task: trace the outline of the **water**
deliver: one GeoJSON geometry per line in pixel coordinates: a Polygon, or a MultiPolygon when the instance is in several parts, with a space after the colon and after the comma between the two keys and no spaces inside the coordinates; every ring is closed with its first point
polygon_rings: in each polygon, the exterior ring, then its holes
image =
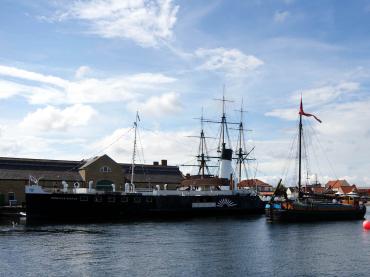
{"type": "MultiPolygon", "coordinates": [[[[370,276],[370,233],[363,230],[361,221],[294,224],[284,224],[268,223],[263,216],[250,217],[193,219],[174,221],[153,221],[112,224],[52,225],[28,226],[21,224],[14,226],[8,223],[0,224],[0,276],[370,276]]],[[[366,218],[370,218],[369,211],[366,218]]]]}

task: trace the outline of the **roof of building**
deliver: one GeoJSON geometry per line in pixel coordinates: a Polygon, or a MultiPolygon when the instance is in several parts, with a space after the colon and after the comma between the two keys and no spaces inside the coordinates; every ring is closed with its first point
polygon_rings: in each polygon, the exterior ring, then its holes
{"type": "MultiPolygon", "coordinates": [[[[174,184],[180,184],[184,177],[180,170],[178,166],[151,165],[140,164],[136,164],[134,168],[134,182],[143,183],[154,183],[152,184],[158,183],[165,184],[163,183],[174,184]]],[[[128,180],[131,178],[132,166],[131,164],[126,164],[120,163],[124,173],[125,178],[128,180]]]]}
{"type": "Polygon", "coordinates": [[[345,180],[331,180],[333,181],[328,181],[328,183],[324,186],[327,188],[338,188],[342,186],[350,186],[350,184],[345,180]]]}
{"type": "Polygon", "coordinates": [[[83,162],[81,166],[80,165],[79,169],[83,169],[87,167],[95,162],[101,158],[103,156],[96,156],[91,158],[90,158],[86,160],[83,160],[83,162]]]}
{"type": "Polygon", "coordinates": [[[37,179],[43,180],[56,181],[83,181],[81,175],[76,171],[40,170],[32,169],[28,170],[4,169],[0,169],[0,179],[5,180],[28,180],[31,176],[37,179]]]}
{"type": "Polygon", "coordinates": [[[81,161],[54,160],[42,159],[17,158],[16,158],[0,157],[0,169],[26,170],[36,169],[37,170],[43,169],[46,170],[61,171],[77,169],[81,161]]]}
{"type": "Polygon", "coordinates": [[[356,190],[358,190],[358,192],[363,193],[370,193],[370,188],[360,187],[356,190]]]}
{"type": "MultiPolygon", "coordinates": [[[[78,171],[87,167],[105,155],[101,156],[97,156],[87,160],[77,161],[55,160],[42,159],[14,158],[0,157],[0,179],[15,180],[28,180],[30,176],[47,180],[83,181],[78,171]]],[[[134,170],[135,175],[134,180],[139,183],[145,182],[160,183],[180,183],[184,178],[178,166],[151,165],[136,164],[134,170]]],[[[125,178],[129,180],[131,177],[131,164],[119,163],[122,168],[122,172],[125,178]]]]}
{"type": "Polygon", "coordinates": [[[340,191],[345,194],[347,194],[353,192],[357,192],[357,190],[356,186],[342,186],[339,188],[339,192],[340,191]]]}
{"type": "MultiPolygon", "coordinates": [[[[135,174],[156,174],[156,175],[160,174],[173,175],[177,175],[180,173],[182,177],[182,175],[180,171],[178,166],[169,166],[155,165],[135,164],[134,171],[135,174]]],[[[128,164],[120,163],[121,166],[125,174],[131,174],[132,170],[132,164],[128,164]]]]}
{"type": "Polygon", "coordinates": [[[248,180],[243,180],[237,185],[240,187],[272,187],[272,186],[258,179],[246,179],[248,180]]]}
{"type": "Polygon", "coordinates": [[[326,191],[326,188],[324,187],[311,187],[311,190],[315,193],[322,193],[326,191]]]}

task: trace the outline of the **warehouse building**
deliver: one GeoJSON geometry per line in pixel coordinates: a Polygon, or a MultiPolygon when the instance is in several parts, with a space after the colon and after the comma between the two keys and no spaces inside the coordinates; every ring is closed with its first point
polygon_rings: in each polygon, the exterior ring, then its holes
{"type": "MultiPolygon", "coordinates": [[[[110,190],[114,183],[117,190],[123,190],[125,183],[130,180],[131,176],[132,168],[131,164],[117,163],[107,155],[102,155],[87,160],[77,161],[53,160],[0,157],[0,205],[20,204],[25,202],[24,186],[38,179],[39,185],[57,190],[62,188],[62,181],[66,181],[70,187],[78,184],[82,187],[87,187],[89,182],[93,181],[93,188],[100,190],[110,190]]],[[[167,160],[162,160],[161,163],[154,161],[152,165],[142,164],[136,164],[134,168],[134,184],[139,189],[150,189],[158,185],[162,188],[174,189],[179,186],[184,177],[183,176],[178,166],[171,166],[167,165],[167,160]]]]}

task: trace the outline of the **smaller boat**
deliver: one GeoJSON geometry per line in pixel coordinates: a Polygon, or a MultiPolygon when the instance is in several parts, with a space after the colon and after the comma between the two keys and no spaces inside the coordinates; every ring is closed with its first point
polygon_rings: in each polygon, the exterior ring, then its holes
{"type": "Polygon", "coordinates": [[[316,116],[304,112],[303,109],[302,98],[301,100],[299,114],[299,146],[298,150],[299,160],[298,191],[298,195],[297,199],[289,200],[282,185],[282,180],[280,180],[274,194],[268,204],[266,204],[265,212],[267,217],[270,221],[288,221],[292,222],[301,221],[312,221],[347,220],[356,220],[363,219],[366,212],[366,206],[362,203],[357,195],[349,195],[341,197],[337,197],[332,195],[319,195],[307,194],[303,192],[301,183],[302,147],[302,132],[303,128],[302,123],[302,116],[314,117],[317,121],[322,122],[316,116]]]}

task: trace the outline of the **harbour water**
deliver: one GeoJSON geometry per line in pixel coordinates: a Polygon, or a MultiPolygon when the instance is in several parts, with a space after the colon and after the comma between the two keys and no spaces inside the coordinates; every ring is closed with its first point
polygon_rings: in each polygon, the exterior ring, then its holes
{"type": "MultiPolygon", "coordinates": [[[[264,216],[249,216],[228,218],[204,218],[164,221],[127,222],[107,224],[37,225],[29,226],[21,223],[13,226],[8,222],[3,222],[0,226],[0,276],[370,276],[370,233],[362,229],[362,221],[329,222],[294,224],[268,223],[264,216]]],[[[370,218],[369,210],[366,217],[370,218]]]]}

